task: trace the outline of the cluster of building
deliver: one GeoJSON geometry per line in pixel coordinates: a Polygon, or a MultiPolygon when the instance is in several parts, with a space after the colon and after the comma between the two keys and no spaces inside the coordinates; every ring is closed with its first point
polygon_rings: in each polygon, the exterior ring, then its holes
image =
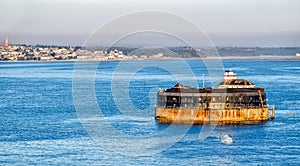
{"type": "Polygon", "coordinates": [[[10,45],[7,36],[3,45],[0,45],[0,61],[43,61],[66,60],[111,60],[142,59],[155,58],[159,58],[164,57],[162,53],[155,55],[151,56],[147,56],[125,55],[122,51],[116,50],[118,49],[107,51],[93,51],[81,48],[82,47],[74,47],[52,46],[46,46],[36,45],[32,46],[22,45],[10,45]]]}
{"type": "Polygon", "coordinates": [[[59,60],[76,59],[77,55],[76,51],[72,48],[66,49],[68,48],[56,47],[46,47],[32,46],[14,45],[16,46],[0,47],[0,61],[40,61],[38,60],[44,61],[59,60]]]}
{"type": "Polygon", "coordinates": [[[72,60],[79,59],[83,60],[96,59],[105,60],[119,59],[126,58],[122,51],[114,50],[116,51],[111,51],[107,53],[103,51],[92,51],[83,49],[80,47],[73,47],[51,46],[41,46],[37,45],[33,46],[19,45],[10,45],[7,36],[3,45],[0,45],[0,61],[41,61],[64,60],[72,60]]]}
{"type": "Polygon", "coordinates": [[[35,61],[42,60],[46,61],[49,60],[61,60],[72,59],[76,59],[77,55],[75,48],[69,47],[61,47],[41,46],[36,46],[16,45],[10,45],[8,41],[8,38],[6,38],[4,44],[5,45],[0,45],[0,61],[28,61],[33,60],[31,61],[37,60],[35,61]]]}

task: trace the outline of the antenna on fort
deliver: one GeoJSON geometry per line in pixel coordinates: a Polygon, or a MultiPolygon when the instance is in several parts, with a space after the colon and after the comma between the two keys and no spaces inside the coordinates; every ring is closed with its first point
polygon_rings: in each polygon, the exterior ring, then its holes
{"type": "Polygon", "coordinates": [[[204,88],[205,87],[204,82],[204,73],[202,73],[202,88],[204,88]]]}

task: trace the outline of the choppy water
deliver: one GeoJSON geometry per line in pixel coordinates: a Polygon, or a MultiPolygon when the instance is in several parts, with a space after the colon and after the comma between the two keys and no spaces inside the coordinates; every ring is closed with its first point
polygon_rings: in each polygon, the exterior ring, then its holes
{"type": "MultiPolygon", "coordinates": [[[[300,61],[240,61],[222,61],[225,68],[231,68],[236,71],[239,77],[245,78],[265,88],[269,99],[268,104],[276,104],[276,119],[261,125],[218,126],[207,135],[204,140],[199,138],[199,134],[204,131],[202,126],[192,126],[190,129],[184,126],[173,126],[171,133],[177,134],[186,130],[186,134],[175,142],[172,136],[160,138],[147,139],[167,130],[170,126],[157,124],[154,119],[154,109],[156,92],[160,88],[168,88],[177,83],[176,79],[183,80],[184,84],[195,85],[192,80],[197,79],[198,86],[202,86],[202,73],[205,73],[205,85],[211,84],[204,64],[198,61],[187,61],[188,68],[181,66],[175,61],[165,61],[161,62],[145,61],[110,62],[101,62],[96,73],[94,87],[89,87],[82,85],[78,89],[94,89],[96,93],[94,97],[103,116],[83,120],[93,127],[92,135],[86,131],[87,127],[81,123],[75,108],[73,98],[76,91],[72,85],[74,73],[74,63],[70,62],[32,63],[0,63],[0,165],[15,164],[37,164],[41,165],[48,164],[104,165],[102,164],[123,165],[161,165],[185,165],[189,164],[196,165],[204,164],[211,165],[243,165],[247,164],[259,165],[278,164],[282,165],[289,164],[300,165],[300,111],[299,107],[300,103],[300,61]],[[131,139],[125,140],[118,135],[111,136],[97,135],[98,141],[93,133],[105,134],[116,133],[112,130],[118,131],[131,139]],[[92,126],[102,120],[112,128],[107,130],[107,126],[92,126]],[[145,139],[147,144],[140,144],[137,139],[145,139]],[[193,72],[195,77],[188,72],[189,67],[193,72]],[[149,152],[154,152],[147,155],[147,147],[149,152]]],[[[84,106],[87,112],[91,109],[88,98],[82,98],[80,105],[84,106]]],[[[82,76],[82,82],[90,79],[82,76]]]]}

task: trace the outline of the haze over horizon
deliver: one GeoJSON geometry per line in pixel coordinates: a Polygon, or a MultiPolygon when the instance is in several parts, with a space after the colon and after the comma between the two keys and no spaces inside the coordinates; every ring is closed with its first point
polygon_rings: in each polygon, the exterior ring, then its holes
{"type": "MultiPolygon", "coordinates": [[[[149,10],[162,11],[176,14],[189,20],[203,30],[211,39],[216,46],[225,47],[223,46],[266,47],[270,46],[279,47],[293,47],[300,46],[300,24],[299,20],[300,12],[299,8],[300,1],[296,0],[267,0],[263,1],[255,0],[250,1],[236,0],[204,0],[197,2],[191,0],[183,1],[175,0],[173,1],[169,0],[161,2],[157,0],[147,1],[130,0],[124,1],[118,0],[106,1],[86,0],[88,1],[77,0],[73,1],[69,0],[29,0],[25,1],[17,0],[0,0],[0,43],[4,42],[6,36],[9,37],[10,43],[19,44],[67,45],[76,46],[82,46],[90,35],[100,26],[122,15],[140,11],[149,10]]],[[[179,44],[170,42],[167,37],[156,39],[150,35],[135,36],[135,41],[152,41],[146,44],[152,44],[156,43],[165,46],[176,46],[179,44]]],[[[130,46],[139,44],[124,41],[122,44],[130,46]]]]}

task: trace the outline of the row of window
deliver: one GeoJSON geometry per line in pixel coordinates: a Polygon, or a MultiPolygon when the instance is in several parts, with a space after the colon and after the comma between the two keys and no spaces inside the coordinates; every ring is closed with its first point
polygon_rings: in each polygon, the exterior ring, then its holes
{"type": "MultiPolygon", "coordinates": [[[[158,103],[158,107],[165,108],[187,108],[204,109],[215,109],[232,108],[262,108],[262,104],[257,102],[249,104],[237,103],[226,103],[228,104],[220,103],[198,103],[194,104],[188,103],[176,103],[169,102],[165,103],[158,103]]],[[[264,104],[265,106],[265,103],[264,104]]]]}
{"type": "Polygon", "coordinates": [[[214,97],[189,97],[171,96],[166,96],[168,97],[163,96],[159,96],[158,99],[158,101],[165,102],[184,103],[203,103],[207,102],[222,103],[244,103],[249,103],[258,102],[265,101],[265,95],[264,97],[263,95],[261,100],[259,96],[232,96],[220,97],[222,96],[214,97]]]}
{"type": "Polygon", "coordinates": [[[239,107],[243,108],[250,107],[261,107],[261,102],[263,102],[263,105],[266,105],[265,95],[264,97],[263,95],[261,100],[259,96],[227,96],[221,97],[223,96],[211,97],[191,97],[171,96],[159,96],[157,101],[157,105],[161,107],[176,107],[197,108],[209,108],[218,107],[217,104],[220,104],[220,107],[224,107],[224,103],[225,103],[225,107],[230,108],[234,108],[239,107]]]}

